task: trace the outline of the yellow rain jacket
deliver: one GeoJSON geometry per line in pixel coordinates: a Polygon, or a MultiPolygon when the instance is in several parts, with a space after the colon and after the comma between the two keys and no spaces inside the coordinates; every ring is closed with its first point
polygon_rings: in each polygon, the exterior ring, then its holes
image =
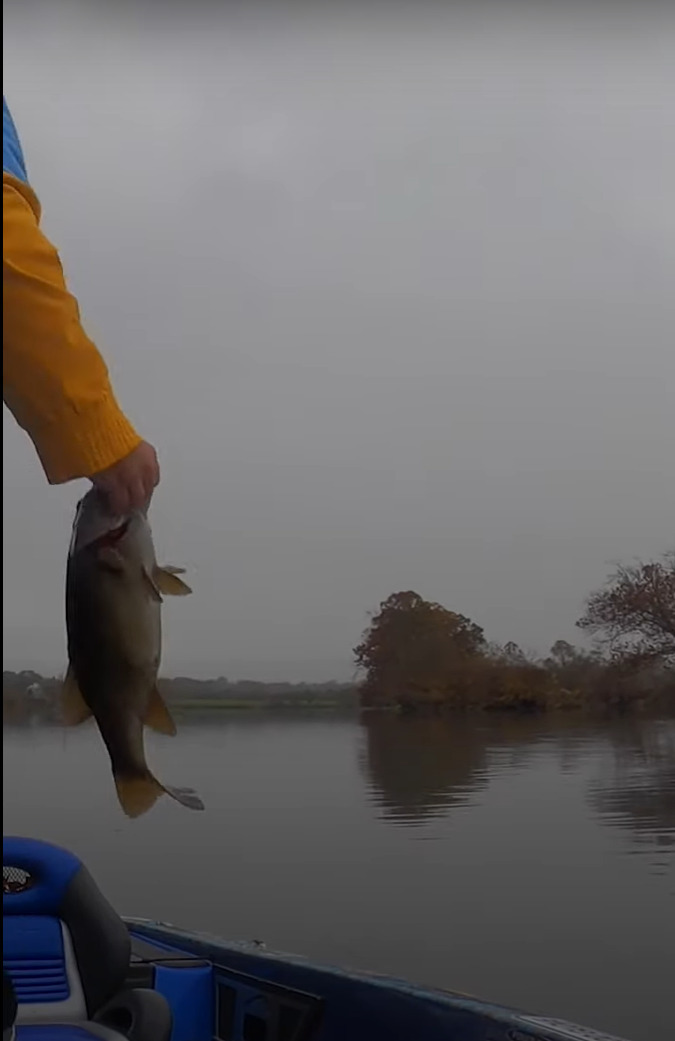
{"type": "Polygon", "coordinates": [[[101,472],[128,455],[142,440],[117,405],[104,361],[82,328],[76,299],[68,292],[57,252],[40,230],[40,204],[29,184],[20,142],[10,113],[3,96],[3,399],[34,443],[50,484],[55,484],[101,472]]]}

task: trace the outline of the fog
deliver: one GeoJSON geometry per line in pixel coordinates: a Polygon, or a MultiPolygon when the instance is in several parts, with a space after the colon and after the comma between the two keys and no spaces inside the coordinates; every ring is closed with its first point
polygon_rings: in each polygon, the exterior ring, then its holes
{"type": "MultiPolygon", "coordinates": [[[[31,179],[90,332],[106,357],[126,413],[160,452],[163,478],[151,512],[158,554],[165,563],[185,566],[195,596],[166,605],[165,673],[297,679],[349,678],[352,649],[372,609],[394,590],[411,588],[475,619],[491,638],[543,651],[555,638],[573,638],[586,593],[603,581],[613,560],[657,555],[675,540],[675,134],[675,10],[663,4],[565,6],[566,14],[509,5],[340,7],[206,5],[35,3],[5,3],[4,90],[20,132],[31,179]]],[[[65,667],[63,577],[71,520],[83,484],[49,489],[29,440],[4,410],[4,665],[52,672],[65,667]]]]}

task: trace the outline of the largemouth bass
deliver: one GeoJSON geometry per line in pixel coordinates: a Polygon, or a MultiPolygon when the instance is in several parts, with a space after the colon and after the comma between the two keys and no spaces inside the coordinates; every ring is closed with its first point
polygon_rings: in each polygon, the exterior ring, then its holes
{"type": "Polygon", "coordinates": [[[144,725],[164,734],[176,735],[176,726],[158,690],[157,681],[161,652],[161,607],[163,595],[185,596],[192,591],[179,576],[183,569],[158,566],[150,527],[145,514],[136,511],[123,518],[110,517],[101,494],[92,488],[78,504],[68,556],[66,586],[66,616],[69,662],[62,697],[64,723],[77,726],[93,715],[109,754],[118,798],[125,815],[135,818],[150,809],[164,792],[191,809],[205,808],[194,790],[161,785],[148,768],[144,747],[144,725]]]}

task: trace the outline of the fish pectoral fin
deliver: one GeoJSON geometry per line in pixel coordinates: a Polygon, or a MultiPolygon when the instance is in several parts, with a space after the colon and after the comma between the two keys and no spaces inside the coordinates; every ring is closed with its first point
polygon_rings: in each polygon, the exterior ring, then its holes
{"type": "Polygon", "coordinates": [[[180,575],[186,573],[186,569],[170,565],[163,565],[160,569],[173,575],[180,575]]]}
{"type": "Polygon", "coordinates": [[[93,713],[84,700],[73,671],[72,665],[69,665],[62,687],[61,698],[62,719],[65,726],[77,726],[86,721],[93,713]]]}
{"type": "Polygon", "coordinates": [[[156,585],[160,592],[168,596],[184,596],[192,594],[192,590],[182,579],[178,577],[178,572],[183,573],[181,569],[170,567],[160,567],[158,564],[153,571],[153,578],[156,585]]]}
{"type": "Polygon", "coordinates": [[[145,567],[142,571],[143,578],[147,588],[152,598],[159,603],[163,603],[163,599],[155,579],[145,567]]]}
{"type": "Polygon", "coordinates": [[[151,694],[146,714],[143,720],[144,724],[157,732],[171,736],[175,736],[177,732],[175,723],[157,687],[155,687],[151,694]]]}
{"type": "Polygon", "coordinates": [[[107,570],[116,573],[123,573],[125,569],[125,560],[116,548],[109,546],[103,546],[98,549],[96,555],[97,563],[107,570]]]}
{"type": "Polygon", "coordinates": [[[203,811],[205,808],[204,803],[194,789],[188,788],[180,788],[168,785],[164,785],[164,791],[172,798],[187,808],[198,811],[203,811]]]}

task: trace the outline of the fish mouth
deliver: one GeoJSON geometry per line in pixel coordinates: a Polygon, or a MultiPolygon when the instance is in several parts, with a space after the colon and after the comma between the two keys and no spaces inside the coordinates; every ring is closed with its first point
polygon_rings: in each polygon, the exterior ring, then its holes
{"type": "Polygon", "coordinates": [[[91,542],[89,546],[94,549],[111,548],[117,546],[127,533],[131,522],[131,518],[126,518],[122,523],[107,531],[91,542]]]}
{"type": "Polygon", "coordinates": [[[116,546],[128,532],[132,519],[132,515],[117,517],[100,513],[91,513],[88,509],[91,499],[91,492],[78,502],[73,523],[68,556],[72,557],[78,552],[91,547],[99,548],[116,546]]]}

